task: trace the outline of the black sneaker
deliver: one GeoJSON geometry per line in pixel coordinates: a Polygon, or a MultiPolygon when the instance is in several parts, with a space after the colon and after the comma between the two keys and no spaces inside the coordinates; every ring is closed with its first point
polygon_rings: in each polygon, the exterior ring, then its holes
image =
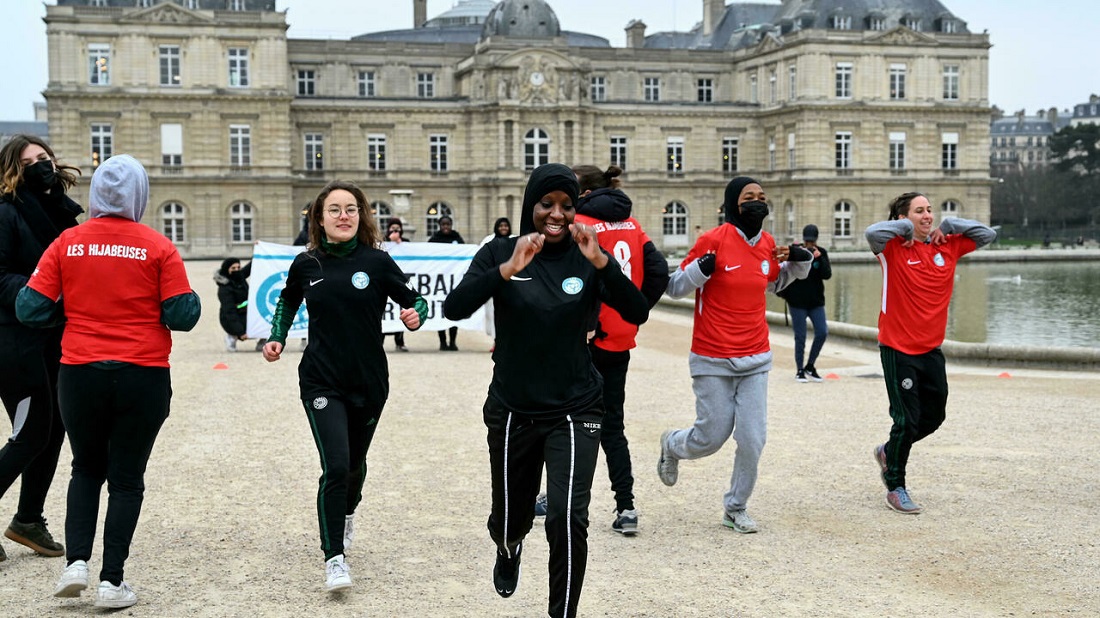
{"type": "Polygon", "coordinates": [[[505,556],[498,551],[493,572],[494,585],[497,593],[503,598],[508,598],[514,593],[518,586],[520,575],[520,564],[522,543],[513,550],[512,557],[505,556]]]}
{"type": "Polygon", "coordinates": [[[627,509],[629,510],[616,511],[616,516],[611,526],[612,530],[626,536],[632,536],[636,534],[638,530],[638,517],[636,509],[627,509]]]}
{"type": "Polygon", "coordinates": [[[804,370],[800,370],[796,372],[796,381],[802,383],[809,382],[806,376],[804,370]]]}
{"type": "Polygon", "coordinates": [[[545,493],[540,493],[536,498],[534,509],[534,517],[545,517],[547,514],[547,497],[545,493]]]}
{"type": "Polygon", "coordinates": [[[812,366],[807,366],[804,371],[805,375],[811,380],[815,382],[822,382],[823,378],[816,372],[816,368],[812,366]]]}
{"type": "Polygon", "coordinates": [[[41,519],[37,522],[29,523],[22,523],[13,518],[5,533],[6,537],[31,549],[41,555],[49,557],[59,557],[64,555],[64,548],[62,544],[56,542],[48,530],[45,519],[41,519]]]}

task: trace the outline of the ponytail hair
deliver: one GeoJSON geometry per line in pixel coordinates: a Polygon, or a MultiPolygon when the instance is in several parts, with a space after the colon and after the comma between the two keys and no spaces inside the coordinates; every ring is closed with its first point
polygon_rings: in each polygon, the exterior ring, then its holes
{"type": "Polygon", "coordinates": [[[610,188],[619,189],[622,183],[619,177],[624,172],[619,166],[613,165],[609,166],[605,172],[595,166],[591,165],[582,165],[571,168],[578,178],[579,188],[581,193],[589,190],[593,190],[603,188],[610,188]]]}

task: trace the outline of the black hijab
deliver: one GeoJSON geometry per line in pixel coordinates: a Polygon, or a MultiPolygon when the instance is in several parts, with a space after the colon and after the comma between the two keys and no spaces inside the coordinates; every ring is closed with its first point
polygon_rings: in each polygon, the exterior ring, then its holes
{"type": "MultiPolygon", "coordinates": [[[[524,192],[520,223],[520,236],[536,231],[533,220],[533,213],[534,205],[544,196],[554,191],[562,191],[566,193],[575,207],[578,201],[579,187],[575,173],[567,166],[557,163],[550,163],[538,167],[532,172],[524,192]]],[[[572,239],[568,234],[567,239],[572,239]]]]}

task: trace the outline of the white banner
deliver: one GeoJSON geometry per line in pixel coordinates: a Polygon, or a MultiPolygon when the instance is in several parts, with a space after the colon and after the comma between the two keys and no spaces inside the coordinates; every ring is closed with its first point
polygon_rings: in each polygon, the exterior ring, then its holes
{"type": "MultiPolygon", "coordinates": [[[[428,316],[420,331],[438,331],[453,326],[468,330],[482,330],[484,325],[484,308],[480,309],[467,319],[455,322],[443,318],[442,305],[445,298],[461,280],[479,246],[469,244],[416,243],[407,242],[395,244],[385,242],[383,246],[410,280],[408,285],[426,299],[428,306],[428,316]]],[[[291,263],[297,254],[305,250],[303,246],[290,246],[260,241],[255,244],[250,279],[247,331],[249,338],[265,338],[270,335],[271,321],[291,263]]],[[[399,318],[400,307],[389,299],[383,315],[382,328],[383,333],[403,332],[407,330],[399,318]]],[[[308,315],[304,302],[298,311],[287,339],[306,338],[308,329],[308,315]]]]}

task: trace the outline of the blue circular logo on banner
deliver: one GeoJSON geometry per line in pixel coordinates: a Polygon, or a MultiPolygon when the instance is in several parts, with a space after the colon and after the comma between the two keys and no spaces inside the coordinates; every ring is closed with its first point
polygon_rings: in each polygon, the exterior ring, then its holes
{"type": "Polygon", "coordinates": [[[572,295],[578,294],[583,288],[583,281],[577,277],[571,277],[564,280],[562,284],[562,288],[565,293],[572,295]]]}
{"type": "Polygon", "coordinates": [[[364,289],[368,286],[370,282],[370,278],[366,273],[359,271],[352,275],[351,281],[354,287],[358,289],[364,289]]]}
{"type": "MultiPolygon", "coordinates": [[[[275,308],[278,302],[281,292],[285,287],[287,272],[280,272],[272,275],[260,283],[257,293],[257,309],[262,319],[269,323],[273,321],[275,308]]],[[[291,330],[305,329],[308,327],[308,316],[304,302],[296,313],[291,330]]]]}

